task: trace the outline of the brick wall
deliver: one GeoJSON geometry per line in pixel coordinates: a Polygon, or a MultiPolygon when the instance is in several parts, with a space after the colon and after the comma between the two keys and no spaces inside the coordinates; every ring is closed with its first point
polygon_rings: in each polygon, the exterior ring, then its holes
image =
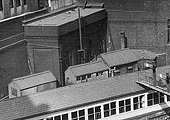
{"type": "MultiPolygon", "coordinates": [[[[162,53],[162,52],[167,53],[167,64],[170,64],[170,54],[167,50],[166,52],[167,36],[167,20],[170,16],[170,2],[167,0],[139,0],[127,0],[88,0],[88,2],[104,2],[108,15],[109,26],[111,33],[111,34],[115,49],[120,49],[120,31],[124,31],[127,37],[128,45],[129,48],[133,48],[146,49],[153,51],[153,52],[162,53]]],[[[78,0],[82,2],[85,0],[78,0]]]]}
{"type": "Polygon", "coordinates": [[[26,75],[30,74],[29,73],[27,57],[26,42],[24,39],[24,30],[22,25],[22,21],[26,19],[29,19],[36,16],[43,14],[47,12],[47,10],[43,10],[43,11],[36,12],[29,14],[25,16],[18,16],[14,18],[10,18],[3,20],[0,21],[0,99],[8,94],[7,91],[7,86],[10,81],[14,78],[19,77],[26,75]]]}

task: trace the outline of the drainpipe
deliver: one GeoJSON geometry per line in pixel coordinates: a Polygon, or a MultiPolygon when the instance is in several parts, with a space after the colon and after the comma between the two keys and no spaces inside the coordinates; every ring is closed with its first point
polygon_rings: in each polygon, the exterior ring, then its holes
{"type": "Polygon", "coordinates": [[[153,61],[152,65],[153,65],[152,69],[153,73],[153,85],[156,86],[156,70],[157,64],[156,66],[157,59],[157,55],[153,61]]]}

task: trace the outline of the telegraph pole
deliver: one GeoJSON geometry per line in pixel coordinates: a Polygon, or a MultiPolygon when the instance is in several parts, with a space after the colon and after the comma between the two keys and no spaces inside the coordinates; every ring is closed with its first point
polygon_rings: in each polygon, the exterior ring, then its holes
{"type": "MultiPolygon", "coordinates": [[[[82,56],[83,59],[83,63],[85,60],[85,50],[83,48],[82,36],[82,32],[81,19],[80,7],[78,7],[78,18],[79,30],[79,34],[80,46],[80,50],[78,50],[80,53],[80,60],[82,56]]],[[[84,4],[82,9],[85,9],[87,2],[87,0],[86,0],[84,4]]]]}

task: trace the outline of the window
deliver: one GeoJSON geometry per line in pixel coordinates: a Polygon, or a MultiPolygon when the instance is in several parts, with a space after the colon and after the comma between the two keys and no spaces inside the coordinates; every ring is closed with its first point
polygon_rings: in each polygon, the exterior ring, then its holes
{"type": "Polygon", "coordinates": [[[86,75],[83,75],[82,78],[82,80],[85,80],[86,79],[86,75]]]}
{"type": "Polygon", "coordinates": [[[145,104],[144,101],[144,95],[139,96],[135,97],[133,99],[133,104],[134,110],[138,109],[143,108],[145,104]]]}
{"type": "Polygon", "coordinates": [[[0,0],[0,11],[4,10],[3,9],[2,0],[0,0]]]}
{"type": "Polygon", "coordinates": [[[85,120],[85,110],[84,109],[82,110],[76,111],[71,113],[71,116],[72,120],[85,120]]]}
{"type": "Polygon", "coordinates": [[[27,4],[26,1],[27,0],[23,0],[25,6],[27,4]]]}
{"type": "Polygon", "coordinates": [[[104,117],[106,117],[116,114],[116,102],[110,102],[112,103],[105,104],[104,107],[104,117]]]}
{"type": "Polygon", "coordinates": [[[96,106],[98,107],[90,108],[88,110],[88,120],[94,120],[102,118],[101,117],[101,106],[96,106]]]}
{"type": "Polygon", "coordinates": [[[16,4],[17,8],[19,6],[21,6],[20,1],[21,0],[16,0],[16,4]]]}
{"type": "Polygon", "coordinates": [[[103,75],[103,71],[97,73],[100,75],[103,75]]]}
{"type": "Polygon", "coordinates": [[[119,113],[128,112],[126,111],[131,111],[131,100],[129,99],[125,99],[127,100],[123,100],[119,101],[119,113]]]}
{"type": "Polygon", "coordinates": [[[89,108],[88,111],[88,120],[94,120],[94,109],[93,108],[89,108]]]}
{"type": "Polygon", "coordinates": [[[147,95],[147,99],[148,105],[149,106],[162,103],[164,102],[164,94],[157,92],[153,92],[155,93],[150,93],[147,95]]]}
{"type": "Polygon", "coordinates": [[[13,88],[11,88],[12,95],[17,96],[17,90],[13,88]]]}
{"type": "Polygon", "coordinates": [[[51,118],[46,118],[46,120],[53,120],[53,117],[49,117],[51,118]]]}
{"type": "Polygon", "coordinates": [[[54,117],[54,120],[68,120],[68,114],[62,114],[64,115],[59,115],[54,117]]]}
{"type": "Polygon", "coordinates": [[[13,8],[13,0],[10,0],[10,7],[13,8]]]}
{"type": "Polygon", "coordinates": [[[114,71],[114,76],[120,75],[120,70],[118,69],[114,71]]]}
{"type": "Polygon", "coordinates": [[[87,78],[91,78],[91,74],[87,74],[87,78]]]}
{"type": "Polygon", "coordinates": [[[101,107],[99,106],[97,107],[95,107],[95,119],[100,119],[101,117],[101,107]]]}
{"type": "Polygon", "coordinates": [[[63,114],[62,116],[62,120],[68,120],[68,114],[63,114]]]}
{"type": "Polygon", "coordinates": [[[87,82],[87,75],[83,75],[82,78],[81,83],[86,82],[87,82]]]}
{"type": "Polygon", "coordinates": [[[60,116],[56,116],[55,115],[54,120],[61,120],[61,116],[59,115],[60,116]]]}
{"type": "Polygon", "coordinates": [[[97,71],[96,76],[99,76],[99,73],[97,71]]]}
{"type": "Polygon", "coordinates": [[[167,101],[170,101],[170,96],[167,95],[167,101]]]}
{"type": "Polygon", "coordinates": [[[134,72],[133,71],[133,66],[128,66],[127,68],[127,72],[130,73],[134,72]]]}
{"type": "Polygon", "coordinates": [[[110,70],[108,76],[109,77],[113,77],[114,75],[114,71],[112,70],[110,70]]]}
{"type": "Polygon", "coordinates": [[[75,80],[80,81],[81,79],[81,77],[79,76],[75,78],[77,79],[75,80]]]}
{"type": "Polygon", "coordinates": [[[103,75],[103,71],[99,72],[98,73],[97,71],[96,76],[100,76],[103,75]]]}

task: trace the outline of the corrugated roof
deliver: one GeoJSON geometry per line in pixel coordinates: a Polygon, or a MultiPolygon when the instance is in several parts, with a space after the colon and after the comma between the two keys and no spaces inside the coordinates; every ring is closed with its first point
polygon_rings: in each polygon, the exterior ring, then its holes
{"type": "Polygon", "coordinates": [[[34,74],[33,74],[26,76],[18,78],[13,79],[12,83],[13,82],[15,82],[17,85],[21,90],[24,89],[38,85],[43,84],[49,82],[55,81],[56,79],[54,75],[49,71],[44,71],[46,72],[42,72],[34,74]]]}
{"type": "Polygon", "coordinates": [[[108,69],[106,65],[101,61],[94,61],[96,62],[91,62],[83,64],[72,66],[71,66],[67,69],[70,70],[72,72],[74,76],[78,76],[87,74],[96,72],[97,71],[102,71],[108,69]]]}
{"type": "Polygon", "coordinates": [[[146,50],[134,49],[121,49],[123,50],[119,50],[106,53],[100,54],[99,57],[101,56],[105,62],[106,62],[109,67],[114,66],[121,65],[137,61],[144,58],[145,59],[154,59],[156,57],[156,53],[151,52],[146,50]]]}
{"type": "MultiPolygon", "coordinates": [[[[121,95],[125,97],[128,94],[137,92],[145,90],[146,89],[136,83],[136,82],[138,78],[138,72],[133,72],[135,73],[131,73],[118,76],[110,78],[104,80],[89,82],[81,84],[68,86],[55,89],[43,92],[38,93],[33,95],[10,99],[5,101],[0,102],[0,120],[10,120],[31,116],[36,116],[37,114],[48,113],[69,108],[73,108],[75,106],[81,105],[108,99],[108,98],[112,98],[116,97],[121,96],[121,95]]],[[[168,66],[164,67],[158,68],[157,72],[158,71],[160,70],[166,72],[170,72],[170,66],[168,66]]]]}

